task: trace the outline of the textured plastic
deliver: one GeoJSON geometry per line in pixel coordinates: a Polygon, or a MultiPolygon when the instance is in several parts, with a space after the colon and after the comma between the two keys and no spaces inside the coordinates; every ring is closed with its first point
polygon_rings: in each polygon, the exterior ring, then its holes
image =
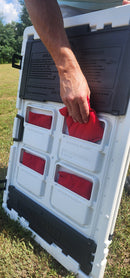
{"type": "MultiPolygon", "coordinates": [[[[38,42],[39,38],[33,27],[30,27],[25,30],[22,48],[22,67],[20,73],[17,101],[18,114],[23,118],[22,136],[20,141],[15,141],[10,151],[7,175],[7,184],[3,199],[3,206],[5,210],[12,219],[17,220],[25,227],[30,230],[35,237],[35,240],[67,269],[76,273],[79,278],[103,278],[106,263],[106,259],[114,228],[119,207],[130,158],[130,133],[129,129],[130,109],[130,103],[128,100],[128,93],[123,88],[123,92],[127,99],[125,114],[122,116],[113,115],[111,113],[98,113],[97,115],[104,129],[103,137],[101,141],[94,143],[69,136],[64,118],[58,110],[63,107],[63,103],[52,101],[43,102],[40,100],[34,100],[32,92],[29,100],[19,97],[20,90],[23,79],[24,65],[26,62],[26,52],[28,39],[38,42]],[[88,181],[92,184],[92,188],[90,198],[85,198],[62,185],[58,183],[58,176],[60,171],[66,172],[88,181]],[[43,173],[39,172],[36,167],[32,166],[25,162],[23,158],[24,153],[30,154],[33,158],[36,157],[38,161],[45,161],[45,165],[43,173]],[[39,124],[40,121],[30,123],[29,116],[31,112],[37,115],[43,115],[51,118],[51,123],[48,128],[39,124]]],[[[109,28],[105,32],[104,25],[110,24],[121,31],[128,30],[127,26],[124,28],[120,26],[129,25],[130,18],[130,7],[122,7],[118,9],[112,9],[94,13],[71,18],[65,20],[65,27],[89,24],[91,31],[96,29],[95,35],[98,30],[102,30],[103,34],[107,33],[109,28]]],[[[16,117],[14,122],[13,137],[18,138],[20,133],[20,120],[16,117]]],[[[129,87],[129,81],[125,85],[129,87]]]]}
{"type": "MultiPolygon", "coordinates": [[[[75,26],[70,28],[66,28],[66,31],[69,38],[72,49],[74,52],[84,74],[87,79],[91,92],[91,104],[98,112],[106,112],[117,115],[122,115],[126,113],[127,105],[130,94],[130,62],[129,64],[130,56],[130,26],[112,28],[111,25],[105,25],[104,29],[92,32],[88,24],[81,26],[75,26]]],[[[40,40],[35,40],[32,36],[27,42],[23,72],[20,93],[20,97],[26,99],[32,99],[40,101],[52,101],[61,102],[58,72],[52,59],[46,48],[40,40]]]]}

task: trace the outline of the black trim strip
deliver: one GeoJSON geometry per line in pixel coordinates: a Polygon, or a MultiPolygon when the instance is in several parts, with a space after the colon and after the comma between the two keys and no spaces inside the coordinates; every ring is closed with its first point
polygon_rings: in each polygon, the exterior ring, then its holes
{"type": "Polygon", "coordinates": [[[10,210],[13,209],[18,212],[18,215],[25,218],[29,223],[30,228],[36,232],[40,236],[50,244],[54,243],[61,248],[63,253],[70,256],[76,260],[80,265],[81,270],[87,274],[87,275],[91,272],[92,268],[92,263],[94,259],[94,254],[96,251],[96,243],[91,239],[87,238],[74,229],[51,213],[44,208],[39,205],[18,190],[13,186],[9,186],[9,197],[7,203],[7,205],[10,210]]]}

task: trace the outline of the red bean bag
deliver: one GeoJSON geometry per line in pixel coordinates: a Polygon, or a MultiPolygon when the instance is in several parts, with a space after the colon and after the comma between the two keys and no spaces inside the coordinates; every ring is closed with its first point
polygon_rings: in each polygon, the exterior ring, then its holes
{"type": "Polygon", "coordinates": [[[45,164],[45,160],[39,157],[29,153],[25,151],[24,150],[23,155],[22,164],[41,174],[43,175],[44,171],[45,164]]]}
{"type": "Polygon", "coordinates": [[[94,142],[96,142],[102,139],[103,135],[104,129],[101,124],[97,116],[95,111],[90,106],[89,99],[86,100],[88,100],[89,108],[89,119],[87,123],[82,123],[82,124],[78,122],[74,122],[71,116],[69,116],[68,111],[66,107],[64,107],[59,110],[62,116],[63,115],[65,117],[68,129],[69,135],[74,137],[89,141],[94,142]]]}
{"type": "Polygon", "coordinates": [[[74,192],[83,197],[89,200],[90,200],[92,188],[92,182],[89,181],[85,179],[80,177],[73,174],[62,171],[59,171],[58,174],[59,174],[58,181],[59,184],[74,192]]]}
{"type": "Polygon", "coordinates": [[[51,127],[52,120],[52,116],[48,115],[40,114],[31,112],[30,110],[29,112],[29,116],[28,123],[41,127],[48,129],[52,128],[51,127]]]}

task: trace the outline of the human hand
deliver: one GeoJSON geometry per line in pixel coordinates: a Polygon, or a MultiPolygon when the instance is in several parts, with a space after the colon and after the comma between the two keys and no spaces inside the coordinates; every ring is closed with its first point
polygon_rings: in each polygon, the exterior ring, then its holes
{"type": "Polygon", "coordinates": [[[59,71],[60,81],[60,92],[61,98],[63,102],[66,106],[68,110],[69,115],[72,117],[75,122],[84,123],[88,121],[89,113],[89,109],[87,100],[87,96],[90,97],[90,90],[87,81],[84,76],[76,59],[71,52],[71,59],[68,59],[64,67],[59,71]]]}
{"type": "Polygon", "coordinates": [[[86,80],[81,70],[78,72],[71,71],[70,73],[67,74],[67,72],[64,77],[60,78],[60,94],[63,102],[66,106],[68,110],[69,115],[72,117],[75,122],[84,123],[88,121],[89,113],[89,109],[87,100],[87,96],[90,97],[90,91],[86,80]]]}
{"type": "Polygon", "coordinates": [[[82,73],[78,74],[77,77],[73,74],[75,73],[70,73],[72,74],[67,77],[67,76],[63,79],[64,78],[60,79],[60,94],[63,102],[66,106],[68,110],[69,115],[72,117],[75,122],[77,122],[84,123],[88,121],[89,111],[89,109],[87,99],[87,95],[89,98],[90,94],[90,91],[86,80],[82,73]]]}
{"type": "Polygon", "coordinates": [[[123,0],[122,5],[130,4],[130,1],[124,0],[123,0]]]}

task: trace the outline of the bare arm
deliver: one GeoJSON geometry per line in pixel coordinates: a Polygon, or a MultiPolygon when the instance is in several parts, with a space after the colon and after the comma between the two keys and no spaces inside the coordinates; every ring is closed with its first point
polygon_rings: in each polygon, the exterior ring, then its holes
{"type": "Polygon", "coordinates": [[[59,74],[60,80],[60,93],[62,100],[67,107],[70,114],[75,121],[83,122],[87,122],[88,119],[89,111],[87,100],[87,96],[90,96],[90,91],[86,80],[74,55],[72,51],[65,32],[64,29],[62,16],[58,5],[56,0],[25,0],[26,6],[28,10],[32,22],[35,28],[41,39],[47,48],[52,57],[55,62],[59,74]]]}

